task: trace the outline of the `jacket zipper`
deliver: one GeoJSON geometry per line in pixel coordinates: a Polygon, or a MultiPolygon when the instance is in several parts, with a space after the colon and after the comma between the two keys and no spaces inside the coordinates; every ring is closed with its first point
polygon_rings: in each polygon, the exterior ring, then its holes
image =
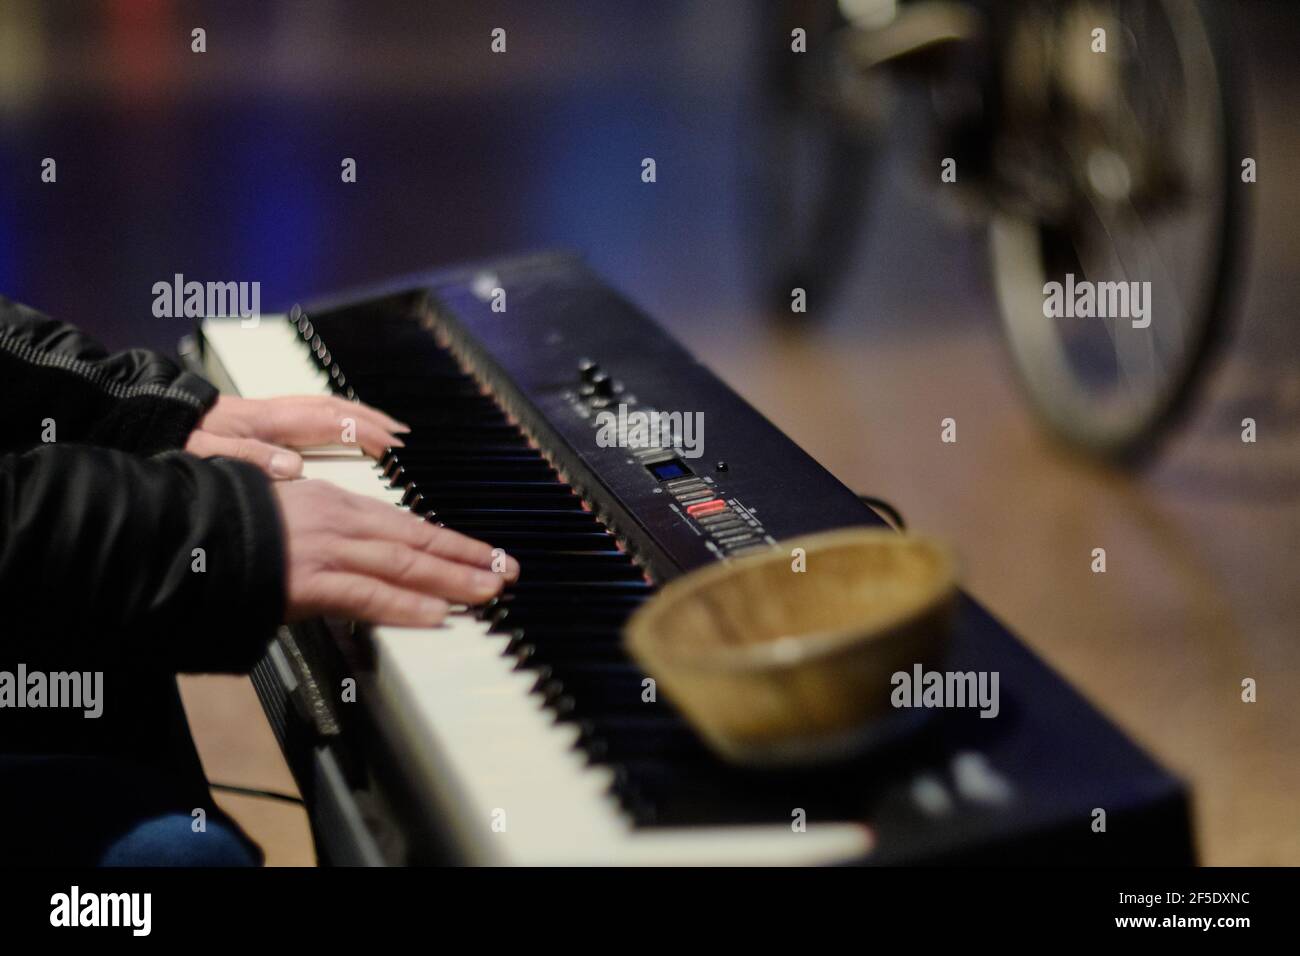
{"type": "Polygon", "coordinates": [[[121,399],[143,396],[149,396],[181,400],[199,410],[203,411],[203,403],[198,397],[180,388],[152,384],[128,386],[107,379],[102,371],[91,363],[61,355],[43,352],[26,343],[16,342],[10,337],[0,338],[0,348],[30,364],[61,369],[75,374],[114,397],[121,399]]]}

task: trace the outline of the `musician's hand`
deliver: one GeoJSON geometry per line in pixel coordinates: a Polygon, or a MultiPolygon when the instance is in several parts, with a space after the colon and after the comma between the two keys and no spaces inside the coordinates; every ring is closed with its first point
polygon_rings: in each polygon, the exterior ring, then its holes
{"type": "Polygon", "coordinates": [[[518,577],[520,564],[489,545],[430,523],[392,505],[347,492],[327,482],[309,480],[275,483],[285,530],[289,621],[324,614],[397,626],[428,626],[441,621],[451,603],[480,604],[499,593],[505,583],[518,577]]]}
{"type": "Polygon", "coordinates": [[[358,444],[369,456],[378,457],[387,447],[400,447],[404,444],[398,436],[409,431],[408,427],[374,408],[335,396],[300,396],[255,400],[222,395],[199,423],[187,442],[186,450],[200,457],[233,457],[252,462],[277,479],[298,477],[302,472],[302,458],[292,449],[323,445],[358,444]]]}

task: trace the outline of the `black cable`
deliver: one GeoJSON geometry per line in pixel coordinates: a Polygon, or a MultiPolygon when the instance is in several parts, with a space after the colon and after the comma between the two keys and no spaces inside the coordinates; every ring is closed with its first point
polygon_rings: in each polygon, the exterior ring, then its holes
{"type": "Polygon", "coordinates": [[[900,512],[891,504],[883,499],[865,495],[858,495],[859,499],[877,512],[883,512],[882,517],[898,531],[906,531],[906,524],[900,512]]]}
{"type": "Polygon", "coordinates": [[[209,786],[213,790],[223,791],[247,796],[273,799],[298,805],[305,805],[301,797],[279,792],[228,784],[211,782],[209,786]]]}

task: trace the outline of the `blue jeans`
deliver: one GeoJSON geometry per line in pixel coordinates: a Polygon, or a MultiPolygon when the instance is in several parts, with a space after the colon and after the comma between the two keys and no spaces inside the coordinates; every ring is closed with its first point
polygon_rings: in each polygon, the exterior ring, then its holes
{"type": "Polygon", "coordinates": [[[166,866],[189,867],[247,867],[260,865],[260,856],[236,828],[220,819],[206,821],[203,831],[195,832],[195,819],[189,814],[172,812],[144,819],[111,842],[98,861],[99,865],[113,867],[166,866]]]}

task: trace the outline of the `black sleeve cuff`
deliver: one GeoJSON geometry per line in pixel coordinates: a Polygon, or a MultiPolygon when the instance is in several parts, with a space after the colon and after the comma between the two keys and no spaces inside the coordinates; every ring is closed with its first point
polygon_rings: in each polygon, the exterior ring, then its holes
{"type": "Polygon", "coordinates": [[[173,382],[172,387],[189,393],[198,401],[203,413],[211,409],[219,395],[218,389],[201,376],[189,371],[183,371],[173,382]]]}
{"type": "Polygon", "coordinates": [[[169,387],[167,398],[150,398],[128,399],[120,410],[124,419],[119,425],[121,435],[133,436],[125,442],[128,449],[143,455],[153,455],[162,452],[184,448],[190,436],[208,410],[215,404],[219,394],[216,388],[200,376],[187,371],[180,374],[169,387]]]}
{"type": "Polygon", "coordinates": [[[79,669],[146,668],[166,672],[246,672],[258,661],[284,615],[286,598],[285,539],[273,484],[255,466],[228,459],[202,460],[177,451],[146,459],[110,449],[57,443],[22,455],[0,456],[0,594],[9,615],[0,660],[73,664],[79,669]]]}
{"type": "Polygon", "coordinates": [[[216,458],[203,462],[218,471],[230,485],[233,511],[231,526],[238,538],[229,542],[238,548],[237,558],[242,562],[242,579],[236,595],[229,595],[240,603],[239,611],[228,623],[230,633],[213,635],[204,648],[200,660],[179,662],[179,670],[247,672],[258,662],[285,616],[287,580],[285,534],[272,483],[260,469],[248,463],[232,459],[216,458]]]}

